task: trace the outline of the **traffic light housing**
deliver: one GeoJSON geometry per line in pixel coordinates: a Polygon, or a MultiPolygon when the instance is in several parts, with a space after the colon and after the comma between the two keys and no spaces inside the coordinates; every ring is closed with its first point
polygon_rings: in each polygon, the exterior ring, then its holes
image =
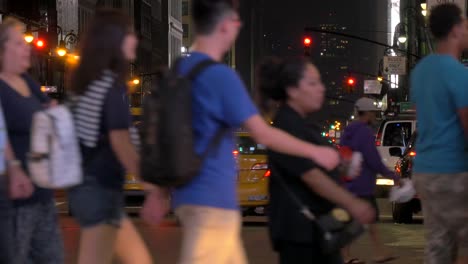
{"type": "Polygon", "coordinates": [[[312,43],[312,39],[309,37],[304,37],[303,43],[305,47],[310,47],[312,43]]]}
{"type": "Polygon", "coordinates": [[[48,41],[47,35],[48,37],[47,32],[41,30],[41,31],[38,32],[38,37],[35,39],[33,43],[36,49],[42,53],[46,53],[47,49],[47,39],[48,41]]]}
{"type": "Polygon", "coordinates": [[[311,56],[311,50],[312,42],[312,38],[309,36],[305,36],[303,39],[304,52],[304,56],[309,57],[311,56]]]}
{"type": "Polygon", "coordinates": [[[347,91],[349,92],[347,93],[353,93],[355,90],[356,82],[357,82],[355,78],[350,76],[349,76],[345,78],[344,84],[345,86],[347,91]]]}

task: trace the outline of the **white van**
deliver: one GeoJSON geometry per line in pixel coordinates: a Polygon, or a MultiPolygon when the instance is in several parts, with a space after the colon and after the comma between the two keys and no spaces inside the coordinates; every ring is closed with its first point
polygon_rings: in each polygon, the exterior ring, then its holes
{"type": "MultiPolygon", "coordinates": [[[[388,169],[394,171],[396,163],[400,158],[390,155],[390,148],[397,147],[401,148],[403,154],[404,153],[412,134],[416,129],[416,115],[401,115],[397,117],[385,119],[381,123],[377,133],[375,143],[384,163],[388,169]]],[[[393,185],[393,180],[389,180],[378,176],[377,183],[378,186],[389,186],[393,185]]]]}

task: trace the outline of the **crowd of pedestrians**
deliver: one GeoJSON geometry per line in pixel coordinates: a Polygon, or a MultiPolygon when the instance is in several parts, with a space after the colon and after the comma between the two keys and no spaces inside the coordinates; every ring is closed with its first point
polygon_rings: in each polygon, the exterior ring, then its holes
{"type": "MultiPolygon", "coordinates": [[[[307,116],[320,110],[325,99],[325,89],[319,72],[320,62],[316,65],[303,58],[268,58],[257,67],[258,103],[253,101],[238,74],[231,68],[221,62],[236,40],[242,25],[236,0],[192,0],[192,9],[195,37],[189,56],[180,59],[172,71],[181,76],[186,75],[204,61],[214,62],[191,78],[194,146],[195,152],[201,156],[208,149],[214,154],[206,156],[196,176],[188,183],[174,188],[148,183],[144,184],[147,194],[141,214],[145,221],[157,224],[169,209],[169,199],[182,227],[182,242],[178,264],[239,264],[248,263],[241,237],[242,222],[236,191],[236,163],[231,154],[236,145],[233,130],[243,127],[256,142],[268,148],[269,165],[271,170],[269,224],[272,247],[279,254],[279,263],[351,263],[364,263],[350,255],[351,239],[345,238],[346,243],[330,247],[326,235],[344,236],[346,232],[337,233],[319,220],[331,214],[342,226],[342,230],[353,230],[350,223],[355,223],[357,227],[368,225],[377,264],[396,260],[383,246],[375,223],[378,219],[378,207],[374,196],[376,175],[381,174],[400,184],[395,174],[386,168],[376,150],[370,125],[376,121],[376,109],[371,98],[361,98],[355,105],[358,120],[347,127],[341,143],[364,156],[362,167],[352,180],[343,181],[343,164],[337,151],[322,138],[318,128],[310,128],[306,123],[307,116]],[[263,110],[274,113],[273,125],[267,124],[261,114],[263,110]],[[228,132],[220,134],[219,143],[212,148],[211,140],[220,130],[228,132]]],[[[140,176],[140,158],[132,124],[126,85],[128,65],[136,58],[138,41],[129,18],[118,10],[98,10],[80,42],[80,62],[71,75],[67,97],[75,105],[71,108],[83,160],[83,182],[67,190],[71,212],[81,227],[78,264],[111,263],[115,257],[122,263],[152,263],[152,255],[130,219],[125,215],[123,187],[125,173],[140,176]]],[[[468,24],[462,11],[455,4],[442,4],[430,11],[429,27],[438,44],[436,53],[421,60],[411,74],[411,99],[416,105],[418,124],[417,156],[414,167],[416,186],[422,201],[427,237],[426,263],[468,263],[468,212],[465,208],[468,184],[468,153],[466,149],[468,137],[468,75],[465,68],[458,60],[468,45],[468,24]]],[[[0,27],[0,263],[15,264],[37,263],[42,264],[64,263],[64,248],[52,190],[38,187],[29,176],[28,157],[31,141],[31,124],[35,112],[54,107],[59,103],[48,98],[27,72],[31,65],[31,50],[23,37],[24,27],[17,19],[7,18],[0,27]]]]}

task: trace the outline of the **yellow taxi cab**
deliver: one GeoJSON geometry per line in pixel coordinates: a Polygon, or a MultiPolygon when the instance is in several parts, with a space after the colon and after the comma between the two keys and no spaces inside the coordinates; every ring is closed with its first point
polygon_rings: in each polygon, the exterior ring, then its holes
{"type": "Polygon", "coordinates": [[[268,186],[268,181],[271,173],[268,168],[267,155],[267,150],[265,146],[258,144],[245,132],[236,132],[237,142],[236,148],[233,153],[237,163],[238,169],[237,179],[238,187],[237,189],[239,202],[244,215],[255,214],[264,214],[269,201],[268,186]]]}
{"type": "MultiPolygon", "coordinates": [[[[137,206],[140,205],[143,201],[145,193],[143,187],[141,183],[135,176],[131,174],[127,174],[125,179],[124,188],[124,193],[126,200],[126,205],[129,206],[133,205],[137,206]]],[[[132,107],[130,110],[135,127],[138,129],[138,126],[141,125],[142,107],[132,107]]]]}
{"type": "MultiPolygon", "coordinates": [[[[237,177],[239,202],[244,215],[253,214],[264,214],[269,201],[268,188],[268,179],[271,173],[268,169],[267,156],[267,151],[265,147],[254,142],[252,138],[245,132],[236,132],[237,140],[236,148],[233,152],[238,168],[238,172],[237,177]]],[[[127,206],[137,205],[143,202],[144,195],[143,186],[134,175],[127,174],[124,186],[124,190],[127,206]]]]}

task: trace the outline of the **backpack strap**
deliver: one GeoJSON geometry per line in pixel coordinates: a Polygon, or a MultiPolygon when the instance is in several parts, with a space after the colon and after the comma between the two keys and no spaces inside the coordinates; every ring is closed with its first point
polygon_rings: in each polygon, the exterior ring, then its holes
{"type": "Polygon", "coordinates": [[[218,147],[221,142],[222,138],[228,133],[229,133],[230,129],[228,127],[222,126],[224,127],[219,128],[215,135],[213,137],[210,141],[208,146],[205,150],[201,155],[202,160],[206,159],[211,151],[218,147]]]}
{"type": "MultiPolygon", "coordinates": [[[[202,154],[201,156],[203,160],[208,156],[210,152],[216,148],[221,142],[222,138],[231,130],[227,127],[224,126],[219,129],[210,141],[208,146],[202,154]]],[[[194,81],[196,77],[200,74],[206,69],[211,66],[218,64],[219,63],[211,59],[207,59],[198,63],[186,74],[186,78],[192,81],[194,81]]],[[[176,71],[180,60],[176,61],[176,71]]]]}
{"type": "Polygon", "coordinates": [[[206,59],[198,63],[187,73],[185,77],[190,80],[192,81],[207,68],[213,65],[215,65],[219,63],[215,61],[210,59],[206,59]]]}

